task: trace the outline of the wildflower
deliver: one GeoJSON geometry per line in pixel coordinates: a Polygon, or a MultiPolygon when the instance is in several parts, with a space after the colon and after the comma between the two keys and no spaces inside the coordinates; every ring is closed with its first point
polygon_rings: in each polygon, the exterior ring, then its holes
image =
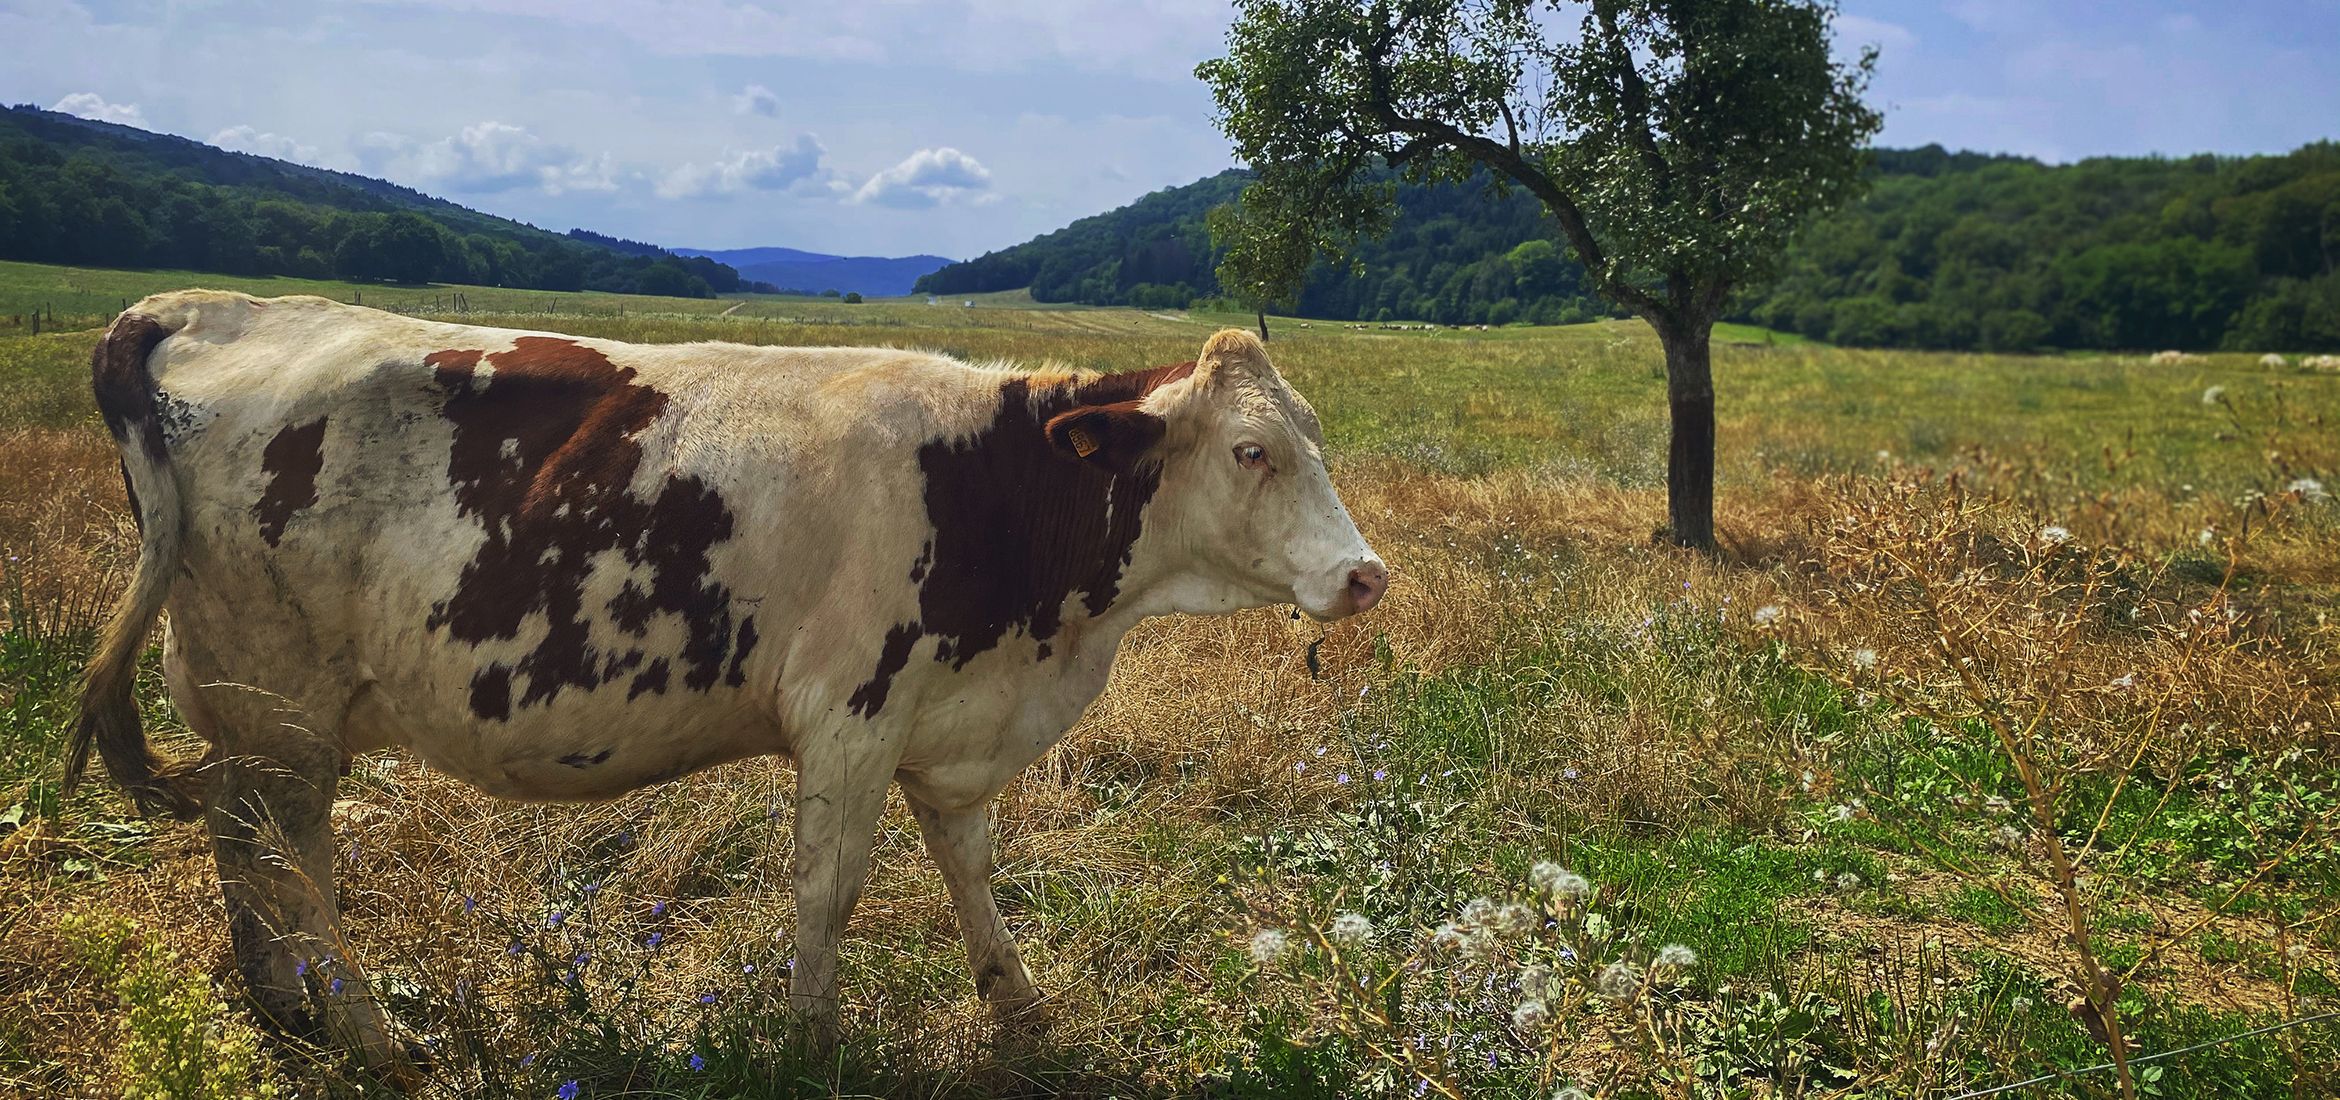
{"type": "Polygon", "coordinates": [[[717,999],[716,994],[712,991],[707,991],[700,994],[698,1000],[702,1004],[713,1004],[717,999]]]}
{"type": "Polygon", "coordinates": [[[2288,945],[2285,949],[2285,956],[2291,962],[2296,963],[2303,959],[2308,952],[2305,943],[2295,942],[2288,945]]]}
{"type": "Polygon", "coordinates": [[[754,964],[750,963],[742,966],[741,971],[742,975],[751,975],[755,973],[757,968],[754,964]]]}
{"type": "Polygon", "coordinates": [[[1341,771],[1337,773],[1335,781],[1337,785],[1346,785],[1350,783],[1351,779],[1349,773],[1345,771],[1341,771]]]}
{"type": "Polygon", "coordinates": [[[1874,668],[1878,660],[1878,653],[1872,648],[1863,647],[1855,650],[1852,655],[1852,661],[1856,667],[1864,669],[1874,668]]]}
{"type": "Polygon", "coordinates": [[[1752,621],[1758,625],[1768,625],[1779,619],[1783,612],[1781,606],[1774,604],[1761,606],[1752,613],[1752,621]]]}
{"type": "Polygon", "coordinates": [[[296,976],[305,976],[309,968],[309,963],[307,959],[296,960],[296,976]]]}
{"type": "Polygon", "coordinates": [[[558,929],[564,922],[567,915],[565,911],[555,909],[547,917],[545,923],[546,929],[558,929]]]}
{"type": "Polygon", "coordinates": [[[702,1055],[695,1053],[690,1057],[688,1065],[693,1072],[705,1070],[705,1060],[702,1055]]]}
{"type": "Polygon", "coordinates": [[[2135,675],[2131,672],[2109,682],[2108,686],[2113,688],[2126,690],[2135,687],[2135,675]]]}
{"type": "Polygon", "coordinates": [[[1576,780],[1581,777],[1578,769],[1571,767],[1563,769],[1562,776],[1563,780],[1572,781],[1576,780]]]}
{"type": "Polygon", "coordinates": [[[1372,774],[1373,781],[1382,782],[1387,780],[1388,772],[1386,769],[1376,769],[1372,774]]]}
{"type": "Polygon", "coordinates": [[[523,953],[524,947],[522,941],[516,939],[511,942],[507,949],[507,955],[511,957],[518,957],[523,953]]]}
{"type": "Polygon", "coordinates": [[[2202,404],[2206,406],[2215,406],[2224,401],[2226,390],[2222,385],[2213,385],[2206,388],[2201,395],[2202,404]]]}
{"type": "Polygon", "coordinates": [[[1328,928],[1328,937],[1338,943],[1353,946],[1361,944],[1370,939],[1373,930],[1371,920],[1360,913],[1346,912],[1335,917],[1328,928]]]}
{"type": "Polygon", "coordinates": [[[650,916],[655,917],[663,916],[666,912],[668,907],[668,902],[661,900],[654,903],[650,910],[650,916]]]}
{"type": "Polygon", "coordinates": [[[1829,812],[1831,819],[1838,823],[1847,823],[1853,820],[1855,816],[1853,808],[1847,804],[1836,804],[1829,812]]]}
{"type": "Polygon", "coordinates": [[[1601,971],[1598,981],[1601,994],[1620,1003],[1632,1000],[1638,991],[1640,980],[1638,972],[1626,963],[1620,961],[1611,963],[1601,971]]]}
{"type": "Polygon", "coordinates": [[[468,915],[475,912],[477,905],[477,901],[475,897],[471,895],[465,895],[462,900],[463,911],[468,915]]]}
{"type": "Polygon", "coordinates": [[[654,931],[645,938],[645,946],[654,951],[662,946],[664,939],[663,933],[654,931]]]}
{"type": "Polygon", "coordinates": [[[344,979],[336,977],[330,980],[329,990],[331,994],[337,996],[342,993],[344,986],[344,979]]]}
{"type": "Polygon", "coordinates": [[[532,1067],[539,1057],[538,1052],[530,1052],[521,1059],[519,1064],[521,1068],[527,1068],[532,1067]]]}
{"type": "Polygon", "coordinates": [[[2216,534],[2214,529],[2206,527],[2197,534],[2197,541],[2199,545],[2208,546],[2215,542],[2216,534]]]}
{"type": "Polygon", "coordinates": [[[1840,891],[1849,892],[1859,888],[1862,884],[1862,878],[1856,873],[1848,871],[1835,876],[1834,886],[1840,891]]]}
{"type": "Polygon", "coordinates": [[[580,1092],[580,1083],[575,1080],[570,1080],[561,1086],[556,1093],[558,1100],[576,1100],[580,1092]]]}
{"type": "Polygon", "coordinates": [[[1584,922],[1584,929],[1587,936],[1593,939],[1604,939],[1611,933],[1611,925],[1607,918],[1599,912],[1588,913],[1584,922]]]}
{"type": "Polygon", "coordinates": [[[1260,965],[1272,964],[1285,953],[1289,945],[1288,936],[1278,929],[1261,929],[1251,937],[1247,949],[1253,960],[1260,965]]]}
{"type": "Polygon", "coordinates": [[[2057,545],[2069,540],[2071,536],[2069,529],[2059,525],[2049,524],[2041,527],[2037,533],[2039,539],[2050,545],[2057,545]]]}
{"type": "Polygon", "coordinates": [[[2302,477],[2294,480],[2287,486],[2287,491],[2300,495],[2305,502],[2319,503],[2329,499],[2330,495],[2320,480],[2310,477],[2302,477]]]}
{"type": "Polygon", "coordinates": [[[1550,1012],[1544,1001],[1532,999],[1521,1002],[1514,1010],[1512,1017],[1513,1026],[1522,1031],[1541,1031],[1550,1021],[1550,1012]]]}
{"type": "Polygon", "coordinates": [[[1553,971],[1548,968],[1540,966],[1530,966],[1521,971],[1518,981],[1519,989],[1523,996],[1532,1000],[1541,1000],[1547,996],[1551,989],[1553,971]]]}
{"type": "Polygon", "coordinates": [[[1679,968],[1684,968],[1694,965],[1698,959],[1694,950],[1682,944],[1670,944],[1661,948],[1656,957],[1657,965],[1679,968]]]}

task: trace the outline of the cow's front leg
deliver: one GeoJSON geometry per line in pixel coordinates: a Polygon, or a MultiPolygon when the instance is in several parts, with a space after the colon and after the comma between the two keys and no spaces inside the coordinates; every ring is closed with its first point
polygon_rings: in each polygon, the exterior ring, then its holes
{"type": "Polygon", "coordinates": [[[867,730],[856,730],[853,737],[831,739],[802,753],[798,772],[794,878],[797,920],[796,947],[790,990],[791,1003],[817,1044],[826,1047],[835,1043],[838,1008],[838,963],[841,935],[865,885],[876,829],[898,755],[883,751],[894,740],[867,730]]]}
{"type": "Polygon", "coordinates": [[[912,796],[909,803],[928,848],[938,866],[956,911],[977,990],[1003,1021],[1025,1014],[1039,1002],[1041,996],[999,911],[992,891],[988,800],[968,809],[941,810],[912,796]]]}

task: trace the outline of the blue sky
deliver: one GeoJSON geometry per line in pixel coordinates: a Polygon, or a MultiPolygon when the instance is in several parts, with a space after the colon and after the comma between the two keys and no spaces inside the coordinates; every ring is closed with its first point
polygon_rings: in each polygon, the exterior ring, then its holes
{"type": "MultiPolygon", "coordinates": [[[[780,245],[853,254],[978,254],[1232,165],[1192,65],[1219,52],[1230,9],[1216,0],[835,0],[821,5],[764,0],[322,0],[318,2],[0,0],[0,100],[55,107],[252,151],[389,178],[482,209],[560,230],[575,225],[664,244],[709,247],[780,245]]],[[[1839,38],[1883,49],[1872,99],[1888,111],[1884,143],[2009,151],[2060,161],[2105,154],[2278,151],[2340,134],[2340,1],[2236,0],[2215,4],[2096,0],[1845,1],[1839,38]]]]}

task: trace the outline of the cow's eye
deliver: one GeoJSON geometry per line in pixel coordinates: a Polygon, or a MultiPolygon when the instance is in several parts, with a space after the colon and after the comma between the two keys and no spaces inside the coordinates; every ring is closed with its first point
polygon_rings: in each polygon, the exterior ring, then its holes
{"type": "Polygon", "coordinates": [[[1263,447],[1254,443],[1248,443],[1235,446],[1234,454],[1240,464],[1246,468],[1255,469],[1264,468],[1267,464],[1266,452],[1263,447]]]}

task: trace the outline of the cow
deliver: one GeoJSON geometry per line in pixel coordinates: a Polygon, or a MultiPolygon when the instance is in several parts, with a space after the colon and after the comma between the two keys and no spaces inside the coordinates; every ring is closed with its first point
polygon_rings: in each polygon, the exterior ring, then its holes
{"type": "Polygon", "coordinates": [[[95,752],[142,812],[208,820],[238,969],[267,1020],[347,1047],[367,1064],[411,1071],[338,928],[329,816],[338,780],[355,755],[396,746],[498,798],[597,801],[729,761],[781,754],[797,771],[793,877],[798,922],[790,1001],[815,1036],[834,1040],[839,936],[862,888],[888,787],[899,784],[954,904],[978,992],[1004,1018],[1040,1001],[988,884],[990,801],[1063,735],[1104,688],[1121,638],[1143,618],[1287,604],[1325,621],[1372,609],[1388,578],[1330,484],[1317,415],[1240,329],[1210,335],[1192,363],[1122,374],[1021,369],[898,349],[652,345],[424,321],[325,300],[189,290],[143,299],[113,322],[92,356],[93,396],[118,449],[141,542],[135,573],[91,661],[65,770],[71,785],[95,752]],[[164,610],[163,671],[178,714],[212,746],[200,760],[168,760],[150,749],[131,693],[136,661],[164,610]]]}

